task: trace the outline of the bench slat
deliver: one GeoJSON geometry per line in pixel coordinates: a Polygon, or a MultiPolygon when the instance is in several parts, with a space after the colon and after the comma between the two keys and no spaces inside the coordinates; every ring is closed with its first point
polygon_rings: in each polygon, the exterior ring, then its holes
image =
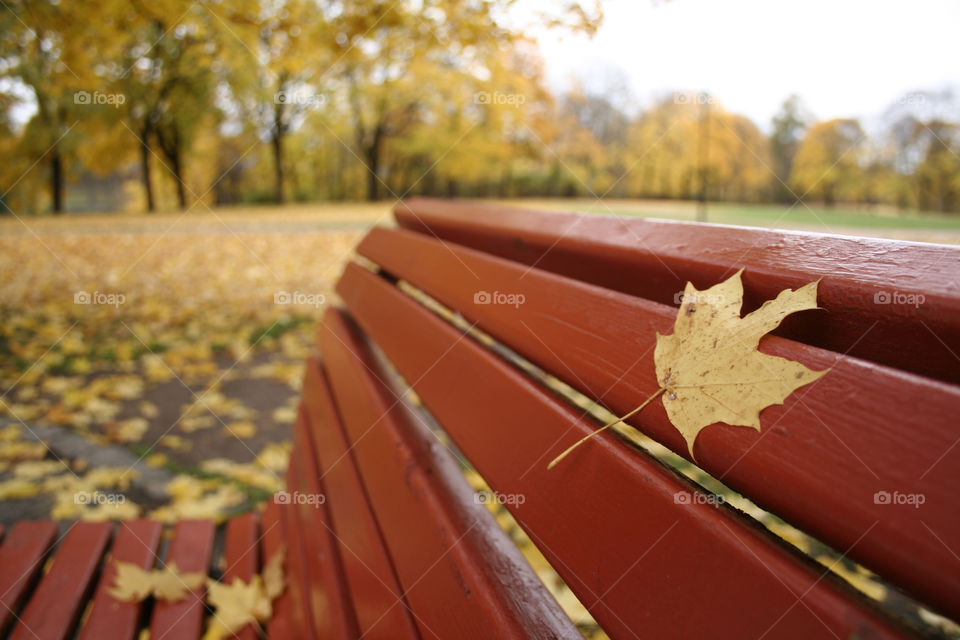
{"type": "Polygon", "coordinates": [[[4,636],[15,619],[23,604],[25,596],[41,568],[43,559],[57,535],[57,524],[52,521],[22,521],[14,524],[0,548],[0,636],[4,636]]]}
{"type": "MultiPolygon", "coordinates": [[[[277,506],[283,525],[284,539],[286,546],[286,564],[291,626],[298,636],[311,640],[318,638],[313,625],[313,616],[310,610],[310,587],[307,574],[307,558],[303,543],[300,524],[296,516],[294,505],[288,503],[277,506]]],[[[290,463],[288,467],[286,486],[292,488],[297,486],[297,471],[294,464],[295,456],[291,455],[290,463]]]]}
{"type": "MultiPolygon", "coordinates": [[[[259,540],[260,536],[257,517],[257,513],[248,513],[231,518],[226,525],[225,543],[224,547],[225,565],[222,580],[224,584],[231,584],[237,579],[249,583],[254,576],[260,572],[259,551],[259,540]]],[[[256,640],[259,636],[259,628],[252,623],[246,626],[234,636],[240,640],[256,640]]]]}
{"type": "MultiPolygon", "coordinates": [[[[205,610],[204,597],[206,587],[205,585],[176,602],[156,602],[153,612],[150,627],[150,640],[188,640],[200,637],[204,621],[205,610]]],[[[172,538],[164,561],[165,565],[176,564],[179,574],[198,572],[208,576],[213,548],[215,525],[212,521],[202,520],[181,520],[175,525],[172,538]]]]}
{"type": "MultiPolygon", "coordinates": [[[[960,485],[960,423],[956,420],[960,399],[958,387],[848,357],[838,360],[836,354],[780,338],[764,338],[761,351],[801,362],[816,370],[834,367],[826,377],[788,397],[784,405],[765,409],[763,415],[764,431],[715,425],[703,431],[696,444],[697,464],[733,488],[839,550],[853,547],[850,556],[943,610],[960,618],[960,560],[943,541],[960,539],[960,509],[956,509],[956,487],[960,485]],[[923,507],[875,503],[874,495],[881,492],[924,495],[923,507]]],[[[358,251],[393,275],[409,281],[536,364],[623,416],[658,388],[652,359],[656,333],[671,334],[676,311],[669,307],[580,282],[413,233],[376,229],[362,242],[358,251]],[[473,304],[479,276],[490,290],[524,294],[523,305],[473,304]]],[[[686,444],[657,401],[629,422],[686,458],[686,444]]],[[[576,439],[570,433],[538,463],[542,466],[576,439]]],[[[577,465],[591,446],[587,444],[565,463],[577,465]]]]}
{"type": "Polygon", "coordinates": [[[97,640],[108,637],[118,640],[133,639],[138,633],[143,607],[141,602],[134,603],[116,600],[109,592],[114,585],[116,574],[116,562],[125,562],[132,563],[145,570],[154,568],[157,557],[156,553],[162,531],[162,523],[148,520],[136,520],[119,523],[117,532],[98,584],[91,611],[79,635],[80,640],[97,640]]]}
{"type": "Polygon", "coordinates": [[[395,215],[400,226],[609,288],[671,305],[688,280],[701,289],[722,280],[743,266],[746,308],[757,306],[786,288],[794,288],[821,277],[820,302],[831,313],[786,320],[777,335],[947,381],[960,382],[960,368],[955,354],[960,354],[960,251],[958,247],[872,239],[608,216],[554,213],[509,207],[416,198],[396,206],[395,215]],[[923,293],[924,304],[875,304],[876,293],[923,293]]]}
{"type": "Polygon", "coordinates": [[[78,522],[72,525],[58,549],[49,572],[43,577],[11,634],[11,640],[62,640],[71,633],[87,600],[94,576],[111,535],[112,523],[78,522]]]}
{"type": "MultiPolygon", "coordinates": [[[[308,577],[308,592],[314,627],[320,638],[345,639],[358,637],[357,622],[346,579],[338,542],[334,534],[327,505],[304,503],[292,504],[292,510],[299,524],[306,561],[305,570],[308,577]]],[[[291,464],[294,469],[296,482],[288,487],[292,495],[294,491],[311,496],[322,496],[326,495],[317,467],[314,454],[315,449],[310,436],[308,422],[309,418],[301,403],[298,419],[294,426],[294,453],[291,458],[291,464]]]]}
{"type": "Polygon", "coordinates": [[[424,637],[487,639],[494,628],[498,638],[574,638],[581,637],[484,506],[475,503],[473,494],[448,452],[408,410],[391,389],[381,382],[387,378],[341,313],[331,310],[326,314],[319,335],[324,363],[357,463],[408,600],[424,637]]]}
{"type": "Polygon", "coordinates": [[[378,523],[369,503],[342,425],[334,407],[327,380],[319,362],[314,358],[309,358],[303,388],[303,403],[307,410],[320,473],[330,498],[327,502],[335,528],[361,634],[363,638],[397,640],[402,638],[419,639],[419,633],[406,603],[378,523]]]}
{"type": "Polygon", "coordinates": [[[296,640],[307,637],[307,633],[294,634],[291,607],[291,592],[294,587],[291,579],[289,539],[284,530],[284,524],[280,511],[280,505],[272,501],[267,503],[262,516],[260,545],[261,549],[262,565],[265,567],[274,554],[283,549],[286,556],[284,564],[284,573],[286,585],[285,589],[273,602],[273,612],[271,618],[266,625],[266,637],[272,640],[296,640]]]}
{"type": "MultiPolygon", "coordinates": [[[[524,504],[506,505],[604,629],[615,638],[635,637],[641,629],[645,635],[677,637],[712,637],[719,628],[729,637],[824,637],[824,625],[841,637],[857,634],[894,638],[902,635],[857,594],[816,565],[799,557],[776,539],[729,509],[714,506],[685,480],[605,434],[574,462],[546,471],[544,456],[559,453],[558,436],[569,432],[571,441],[593,431],[594,425],[487,350],[463,335],[378,277],[356,266],[349,268],[336,289],[365,332],[377,343],[493,489],[503,494],[524,495],[524,504]]],[[[335,340],[320,340],[329,366],[338,366],[335,340]]]]}

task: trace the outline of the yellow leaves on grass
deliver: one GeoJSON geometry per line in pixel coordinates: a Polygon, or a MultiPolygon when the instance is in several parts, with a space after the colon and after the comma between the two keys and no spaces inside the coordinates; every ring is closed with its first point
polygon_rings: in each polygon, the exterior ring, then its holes
{"type": "Polygon", "coordinates": [[[151,518],[171,523],[184,519],[209,519],[219,522],[223,521],[245,501],[246,497],[244,493],[234,486],[221,484],[221,481],[214,479],[201,480],[188,475],[179,475],[171,481],[167,488],[167,492],[171,499],[170,503],[155,510],[149,514],[151,518]]]}
{"type": "Polygon", "coordinates": [[[671,422],[683,434],[692,458],[695,439],[703,428],[718,422],[761,429],[759,412],[766,407],[782,403],[793,391],[820,378],[827,371],[813,371],[800,363],[762,353],[756,350],[761,337],[778,326],[787,315],[798,311],[817,308],[817,283],[813,282],[795,290],[786,290],[745,317],[740,317],[743,295],[741,272],[701,293],[688,282],[672,335],[658,335],[654,356],[657,378],[663,389],[662,401],[671,422]]]}
{"type": "Polygon", "coordinates": [[[116,574],[114,584],[109,590],[111,596],[118,600],[132,602],[139,602],[152,595],[159,600],[170,601],[180,600],[203,585],[206,578],[204,573],[180,573],[175,563],[171,563],[162,569],[154,570],[145,570],[135,564],[115,561],[116,574]]]}
{"type": "Polygon", "coordinates": [[[577,447],[593,436],[637,413],[657,397],[661,397],[669,420],[685,438],[691,458],[696,437],[707,426],[717,423],[746,426],[761,430],[759,413],[768,406],[780,404],[796,389],[819,379],[827,371],[813,371],[800,363],[761,353],[757,349],[761,337],[776,328],[788,314],[817,307],[817,281],[794,290],[786,290],[745,317],[740,316],[743,299],[742,269],[725,281],[701,292],[687,282],[683,301],[675,319],[674,332],[667,336],[658,334],[654,356],[657,379],[661,386],[639,406],[628,414],[581,439],[554,459],[547,467],[552,468],[577,447]]]}

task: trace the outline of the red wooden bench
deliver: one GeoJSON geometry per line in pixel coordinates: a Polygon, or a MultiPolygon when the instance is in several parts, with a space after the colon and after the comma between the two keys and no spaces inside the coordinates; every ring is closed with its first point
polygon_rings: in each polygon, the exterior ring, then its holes
{"type": "MultiPolygon", "coordinates": [[[[186,570],[201,570],[222,553],[223,575],[248,578],[281,546],[286,548],[287,587],[266,630],[270,638],[574,638],[580,635],[487,509],[477,501],[461,472],[468,462],[501,497],[513,517],[611,638],[916,638],[917,630],[742,513],[716,500],[670,467],[612,432],[596,437],[548,472],[547,462],[599,425],[588,413],[546,386],[544,372],[622,415],[658,389],[651,353],[655,334],[672,332],[675,298],[687,279],[702,290],[743,267],[746,312],[778,292],[821,278],[819,310],[796,315],[761,343],[761,349],[831,373],[762,413],[763,431],[716,425],[704,429],[695,447],[697,465],[738,493],[876,574],[926,608],[960,621],[960,249],[954,247],[613,217],[548,213],[416,198],[396,207],[397,228],[376,228],[366,236],[337,286],[343,307],[329,310],[319,330],[319,356],[308,361],[287,481],[290,500],[228,522],[221,553],[211,523],[180,522],[165,545],[157,523],[74,524],[61,539],[54,523],[19,522],[0,547],[0,628],[16,638],[114,638],[132,638],[143,625],[154,639],[198,637],[205,613],[200,598],[149,607],[117,603],[104,591],[112,572],[103,555],[151,566],[160,556],[186,570]],[[922,505],[906,504],[896,496],[922,496],[922,505]]],[[[684,458],[688,450],[657,402],[630,420],[636,428],[684,458]]]]}

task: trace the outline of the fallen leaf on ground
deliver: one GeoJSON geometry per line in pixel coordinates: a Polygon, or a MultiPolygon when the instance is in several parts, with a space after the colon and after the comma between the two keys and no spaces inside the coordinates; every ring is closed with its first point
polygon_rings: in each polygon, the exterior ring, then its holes
{"type": "Polygon", "coordinates": [[[223,430],[225,434],[234,436],[243,439],[247,439],[256,435],[257,430],[256,425],[248,421],[235,421],[227,424],[223,430]]]}

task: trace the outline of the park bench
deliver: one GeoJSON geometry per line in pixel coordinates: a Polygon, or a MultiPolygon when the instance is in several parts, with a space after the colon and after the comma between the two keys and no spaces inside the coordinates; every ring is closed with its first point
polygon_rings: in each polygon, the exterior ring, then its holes
{"type": "MultiPolygon", "coordinates": [[[[917,630],[769,531],[637,446],[610,432],[597,436],[548,472],[546,463],[599,424],[572,399],[577,391],[621,416],[658,389],[651,355],[655,335],[671,333],[679,294],[688,279],[701,290],[744,268],[745,313],[776,294],[820,278],[819,310],[797,314],[761,342],[761,350],[831,372],[762,413],[763,431],[714,424],[702,432],[694,450],[697,465],[736,492],[879,576],[928,609],[960,621],[960,251],[957,247],[606,216],[549,213],[415,198],[395,207],[396,228],[376,227],[363,239],[336,287],[342,304],[327,311],[318,332],[319,355],[308,360],[285,493],[258,515],[233,518],[219,535],[210,522],[180,522],[165,538],[158,523],[74,524],[51,553],[58,525],[25,521],[12,527],[0,549],[0,624],[13,627],[13,638],[69,637],[81,618],[79,638],[132,638],[143,624],[153,639],[198,637],[205,612],[200,598],[146,608],[114,602],[104,588],[112,573],[103,553],[149,566],[158,554],[184,569],[248,578],[282,545],[286,550],[287,586],[266,629],[269,638],[575,638],[579,633],[464,478],[462,469],[471,464],[598,623],[613,638],[917,638],[917,630]]],[[[655,402],[629,423],[680,456],[689,458],[686,443],[655,402]]]]}

